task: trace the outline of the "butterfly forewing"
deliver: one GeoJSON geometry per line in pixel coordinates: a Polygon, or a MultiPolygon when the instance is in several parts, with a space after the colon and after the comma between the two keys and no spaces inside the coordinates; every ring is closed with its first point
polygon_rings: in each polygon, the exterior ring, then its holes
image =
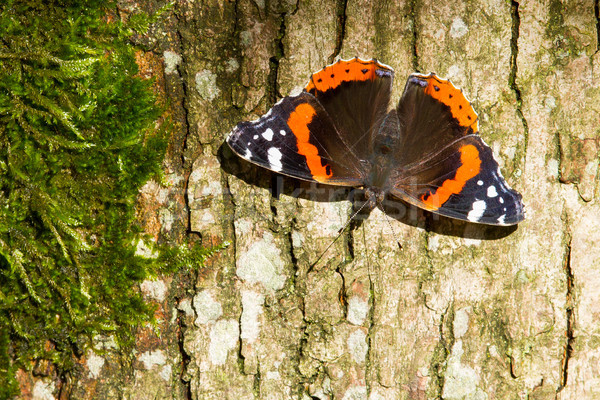
{"type": "Polygon", "coordinates": [[[420,161],[437,150],[442,149],[464,135],[476,133],[477,129],[477,115],[460,90],[456,89],[449,81],[445,81],[432,74],[425,76],[413,74],[408,79],[402,96],[397,107],[397,111],[400,124],[400,136],[395,154],[397,165],[408,165],[420,161]],[[457,119],[453,112],[461,113],[461,120],[457,119]],[[439,94],[439,99],[433,96],[439,94]],[[445,104],[441,99],[446,100],[445,104]]]}
{"type": "Polygon", "coordinates": [[[266,114],[256,121],[240,123],[230,134],[227,141],[232,150],[249,161],[276,172],[297,178],[331,184],[340,184],[354,186],[362,184],[363,180],[361,163],[344,144],[339,133],[328,114],[314,97],[305,91],[297,96],[285,97],[266,114]]]}
{"type": "Polygon", "coordinates": [[[363,160],[367,160],[373,151],[372,144],[381,124],[386,116],[390,100],[393,72],[391,68],[375,60],[362,60],[358,58],[347,60],[341,60],[312,75],[311,79],[305,90],[314,95],[331,117],[335,125],[342,136],[342,140],[351,150],[356,157],[363,160]]]}

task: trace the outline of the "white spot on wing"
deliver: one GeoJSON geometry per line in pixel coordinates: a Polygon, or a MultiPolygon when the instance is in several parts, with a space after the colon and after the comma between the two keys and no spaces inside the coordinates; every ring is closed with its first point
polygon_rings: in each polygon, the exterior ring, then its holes
{"type": "Polygon", "coordinates": [[[286,131],[284,130],[280,130],[279,134],[280,133],[283,137],[284,136],[286,135],[286,131]]]}
{"type": "Polygon", "coordinates": [[[483,215],[485,211],[487,206],[485,201],[483,200],[476,200],[473,204],[472,209],[468,214],[467,216],[468,220],[474,222],[478,222],[481,218],[483,215]]]}
{"type": "Polygon", "coordinates": [[[281,161],[282,154],[279,149],[275,148],[276,147],[271,147],[268,151],[268,158],[270,165],[271,169],[275,171],[280,171],[282,170],[282,166],[281,161]]]}
{"type": "Polygon", "coordinates": [[[484,185],[483,184],[483,181],[482,180],[478,180],[477,184],[480,186],[484,185]]]}
{"type": "Polygon", "coordinates": [[[504,199],[501,197],[500,196],[499,201],[502,205],[504,203],[504,199]]]}
{"type": "Polygon", "coordinates": [[[500,216],[497,220],[498,223],[502,225],[505,224],[505,219],[506,215],[504,214],[500,216]]]}
{"type": "Polygon", "coordinates": [[[259,136],[258,135],[254,135],[253,138],[255,140],[257,140],[259,136]]]}
{"type": "Polygon", "coordinates": [[[262,137],[266,139],[267,141],[271,141],[273,138],[274,133],[272,129],[268,128],[265,132],[262,133],[262,137]]]}
{"type": "Polygon", "coordinates": [[[498,196],[498,194],[495,186],[493,185],[492,185],[488,187],[487,192],[487,196],[491,198],[498,196]]]}
{"type": "Polygon", "coordinates": [[[244,157],[244,158],[249,160],[251,158],[252,154],[252,152],[248,149],[246,149],[246,151],[243,157],[244,157]]]}

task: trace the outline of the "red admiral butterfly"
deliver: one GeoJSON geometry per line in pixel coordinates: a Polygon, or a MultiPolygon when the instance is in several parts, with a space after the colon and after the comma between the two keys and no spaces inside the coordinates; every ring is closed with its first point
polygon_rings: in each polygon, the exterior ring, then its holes
{"type": "Polygon", "coordinates": [[[478,116],[465,96],[449,81],[432,74],[410,74],[397,107],[388,112],[394,69],[375,60],[366,61],[355,58],[347,61],[341,60],[312,75],[309,83],[299,95],[282,98],[267,114],[257,120],[238,124],[228,137],[227,142],[233,151],[246,160],[276,172],[296,178],[328,184],[366,188],[367,203],[372,207],[381,202],[388,193],[423,209],[448,217],[491,225],[512,225],[524,220],[524,210],[520,194],[509,187],[503,177],[490,149],[478,135],[478,116]]]}

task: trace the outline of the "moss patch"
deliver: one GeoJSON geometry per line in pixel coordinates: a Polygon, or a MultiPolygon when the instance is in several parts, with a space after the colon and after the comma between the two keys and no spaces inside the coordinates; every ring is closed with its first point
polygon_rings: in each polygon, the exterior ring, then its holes
{"type": "Polygon", "coordinates": [[[73,357],[83,354],[92,337],[101,333],[112,333],[122,345],[131,344],[135,327],[152,319],[153,310],[132,287],[150,276],[200,264],[210,252],[200,248],[190,250],[186,247],[163,249],[158,258],[149,260],[135,254],[141,231],[135,220],[135,204],[139,189],[150,177],[159,175],[167,142],[165,133],[152,131],[161,112],[149,83],[136,75],[138,71],[129,37],[146,29],[153,17],[141,14],[129,17],[132,24],[123,24],[113,12],[114,3],[101,1],[59,1],[9,0],[0,7],[0,186],[0,398],[8,398],[19,390],[14,379],[17,368],[30,368],[32,359],[48,359],[63,371],[71,366],[73,357]]]}

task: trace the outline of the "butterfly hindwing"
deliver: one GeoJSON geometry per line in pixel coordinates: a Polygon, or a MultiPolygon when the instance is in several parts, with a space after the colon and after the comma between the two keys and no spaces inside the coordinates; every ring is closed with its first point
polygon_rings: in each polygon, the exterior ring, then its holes
{"type": "Polygon", "coordinates": [[[360,185],[363,180],[360,162],[344,144],[330,117],[313,95],[303,92],[296,96],[285,97],[266,114],[256,121],[244,122],[237,125],[227,139],[229,146],[242,158],[273,171],[300,179],[325,183],[352,186],[360,185]]]}
{"type": "Polygon", "coordinates": [[[479,137],[475,136],[463,141],[466,146],[473,146],[477,151],[481,163],[478,174],[466,181],[460,194],[453,195],[437,210],[440,214],[455,218],[486,224],[497,225],[513,225],[520,222],[524,219],[524,210],[520,194],[509,187],[502,175],[498,164],[493,157],[492,151],[479,137]]]}

